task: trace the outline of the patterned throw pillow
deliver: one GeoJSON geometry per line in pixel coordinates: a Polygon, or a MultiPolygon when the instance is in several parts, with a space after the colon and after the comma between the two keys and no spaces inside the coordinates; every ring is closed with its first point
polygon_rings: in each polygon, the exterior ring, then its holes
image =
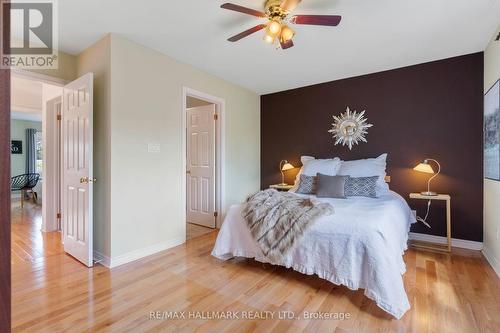
{"type": "Polygon", "coordinates": [[[307,194],[315,194],[317,189],[317,177],[315,176],[300,175],[300,179],[296,193],[307,194]]]}
{"type": "Polygon", "coordinates": [[[345,184],[345,194],[347,197],[354,196],[361,196],[375,198],[377,197],[377,192],[376,192],[378,176],[374,176],[370,177],[349,177],[345,184]]]}

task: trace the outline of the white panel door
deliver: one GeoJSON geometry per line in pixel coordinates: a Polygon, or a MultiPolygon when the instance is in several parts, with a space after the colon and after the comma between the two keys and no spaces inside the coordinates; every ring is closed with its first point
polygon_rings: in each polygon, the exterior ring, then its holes
{"type": "Polygon", "coordinates": [[[215,105],[208,105],[199,107],[191,108],[187,110],[187,183],[187,198],[186,202],[187,216],[187,222],[193,223],[213,228],[215,228],[215,219],[214,215],[215,209],[215,121],[214,117],[215,113],[215,105]]]}
{"type": "Polygon", "coordinates": [[[92,213],[93,185],[95,180],[93,174],[93,74],[89,73],[65,86],[63,92],[63,103],[61,115],[62,152],[62,202],[61,213],[63,239],[65,252],[77,259],[90,268],[93,264],[93,222],[92,213]]]}

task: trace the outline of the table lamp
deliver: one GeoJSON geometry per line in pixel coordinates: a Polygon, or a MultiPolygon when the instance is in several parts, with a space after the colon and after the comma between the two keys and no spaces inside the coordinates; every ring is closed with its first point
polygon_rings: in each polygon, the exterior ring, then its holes
{"type": "Polygon", "coordinates": [[[424,161],[413,168],[413,170],[421,172],[433,174],[434,175],[430,177],[428,181],[427,191],[421,192],[422,195],[427,196],[435,196],[438,194],[437,193],[430,190],[430,184],[431,180],[435,178],[440,172],[441,167],[438,161],[434,159],[425,159],[424,161]],[[436,163],[438,167],[438,169],[437,173],[435,173],[433,168],[432,167],[429,163],[429,161],[432,161],[436,163]]]}
{"type": "Polygon", "coordinates": [[[281,174],[282,178],[282,182],[278,185],[287,185],[284,181],[284,175],[283,171],[289,170],[294,168],[295,167],[286,160],[282,160],[280,163],[279,167],[281,174]]]}

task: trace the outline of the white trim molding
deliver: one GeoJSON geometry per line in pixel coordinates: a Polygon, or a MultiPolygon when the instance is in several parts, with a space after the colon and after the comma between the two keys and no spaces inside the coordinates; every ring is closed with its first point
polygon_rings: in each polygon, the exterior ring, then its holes
{"type": "Polygon", "coordinates": [[[492,255],[487,249],[485,246],[482,250],[482,253],[485,258],[492,267],[493,269],[496,273],[499,278],[500,278],[500,260],[499,260],[492,255]]]}
{"type": "Polygon", "coordinates": [[[51,76],[30,71],[16,68],[12,68],[11,71],[12,76],[15,77],[26,79],[33,80],[41,82],[58,86],[64,86],[67,82],[66,80],[56,77],[51,76]]]}
{"type": "Polygon", "coordinates": [[[140,249],[136,250],[114,257],[109,257],[103,254],[98,251],[94,250],[94,256],[95,262],[100,264],[110,269],[141,259],[182,244],[185,242],[185,237],[179,237],[163,242],[159,243],[140,249]]]}
{"type": "Polygon", "coordinates": [[[62,178],[61,167],[61,125],[57,117],[61,115],[62,103],[62,87],[61,90],[61,95],[55,98],[49,99],[44,97],[42,129],[43,161],[43,173],[42,192],[44,196],[48,198],[42,205],[42,229],[46,232],[62,230],[62,226],[58,223],[63,220],[57,218],[57,214],[61,212],[60,202],[61,196],[61,182],[62,178]]]}
{"type": "Polygon", "coordinates": [[[42,122],[42,112],[20,112],[16,111],[13,109],[11,109],[11,119],[16,120],[22,120],[36,122],[42,122]]]}
{"type": "Polygon", "coordinates": [[[111,261],[110,257],[107,256],[96,250],[93,251],[94,265],[97,263],[98,263],[110,269],[111,261]]]}
{"type": "MultiPolygon", "coordinates": [[[[409,235],[409,239],[418,241],[429,242],[440,244],[445,244],[448,242],[446,237],[430,235],[426,234],[410,232],[409,235]]],[[[466,240],[453,238],[451,239],[452,247],[474,250],[479,251],[483,249],[483,243],[481,242],[466,240]]]]}
{"type": "Polygon", "coordinates": [[[181,174],[181,194],[183,211],[182,212],[183,221],[186,221],[186,165],[187,161],[186,154],[187,149],[186,146],[186,112],[187,106],[186,100],[188,96],[196,98],[215,104],[218,117],[215,130],[216,138],[216,156],[215,160],[216,174],[215,186],[216,188],[215,200],[216,202],[215,207],[218,214],[216,221],[216,228],[220,228],[226,212],[225,211],[225,100],[221,98],[204,93],[187,87],[182,87],[182,94],[181,127],[181,159],[183,168],[181,174]]]}

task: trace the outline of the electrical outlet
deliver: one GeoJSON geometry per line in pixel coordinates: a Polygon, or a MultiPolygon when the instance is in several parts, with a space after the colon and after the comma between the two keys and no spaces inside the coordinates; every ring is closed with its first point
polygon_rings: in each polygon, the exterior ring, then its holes
{"type": "Polygon", "coordinates": [[[497,227],[496,232],[496,240],[499,240],[500,238],[500,228],[497,227]]]}
{"type": "Polygon", "coordinates": [[[414,218],[416,219],[417,217],[417,211],[415,210],[411,210],[411,212],[414,218]]]}

